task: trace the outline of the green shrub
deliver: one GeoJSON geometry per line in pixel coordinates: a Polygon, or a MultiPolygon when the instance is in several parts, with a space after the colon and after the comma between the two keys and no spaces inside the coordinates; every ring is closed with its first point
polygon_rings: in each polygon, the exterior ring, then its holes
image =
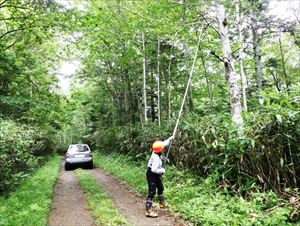
{"type": "Polygon", "coordinates": [[[36,128],[23,125],[12,122],[14,121],[0,119],[0,166],[0,194],[5,193],[16,187],[23,178],[28,176],[28,171],[41,165],[44,160],[46,156],[52,153],[51,148],[52,145],[50,140],[46,134],[40,131],[36,128]]]}

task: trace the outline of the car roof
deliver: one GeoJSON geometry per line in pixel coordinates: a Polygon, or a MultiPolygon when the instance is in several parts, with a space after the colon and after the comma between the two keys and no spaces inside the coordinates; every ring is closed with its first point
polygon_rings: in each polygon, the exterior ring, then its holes
{"type": "Polygon", "coordinates": [[[88,144],[72,144],[68,147],[75,146],[88,146],[88,144]]]}

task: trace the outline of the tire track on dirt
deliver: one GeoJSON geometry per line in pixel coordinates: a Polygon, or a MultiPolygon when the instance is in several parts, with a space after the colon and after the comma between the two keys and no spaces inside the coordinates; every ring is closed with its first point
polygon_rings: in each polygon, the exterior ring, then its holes
{"type": "Polygon", "coordinates": [[[115,205],[123,216],[127,219],[130,225],[143,226],[184,226],[189,224],[181,222],[178,217],[173,216],[166,210],[159,210],[159,218],[145,218],[145,202],[143,197],[140,197],[133,193],[132,189],[109,174],[100,169],[95,169],[91,171],[92,175],[97,182],[104,190],[110,197],[113,201],[115,205]]]}
{"type": "Polygon", "coordinates": [[[51,211],[48,220],[48,226],[93,226],[94,224],[91,215],[89,211],[85,205],[85,198],[75,175],[73,171],[65,171],[63,165],[64,167],[64,161],[62,161],[61,168],[61,172],[57,182],[55,188],[51,211]]]}

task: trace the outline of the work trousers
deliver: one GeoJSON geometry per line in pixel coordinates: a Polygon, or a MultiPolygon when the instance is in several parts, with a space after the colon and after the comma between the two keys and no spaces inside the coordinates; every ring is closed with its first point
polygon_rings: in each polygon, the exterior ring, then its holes
{"type": "Polygon", "coordinates": [[[154,197],[156,193],[156,188],[158,196],[162,196],[163,194],[164,189],[162,181],[161,175],[157,174],[152,172],[150,167],[149,166],[146,174],[148,185],[148,195],[147,199],[150,200],[152,200],[154,197]]]}

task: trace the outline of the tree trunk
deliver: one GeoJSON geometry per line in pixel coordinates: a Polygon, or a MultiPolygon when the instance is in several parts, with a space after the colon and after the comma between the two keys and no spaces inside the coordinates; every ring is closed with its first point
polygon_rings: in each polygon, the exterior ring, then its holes
{"type": "Polygon", "coordinates": [[[125,80],[127,87],[127,93],[128,107],[127,112],[128,116],[128,123],[135,124],[135,110],[136,112],[135,106],[132,89],[132,80],[128,70],[127,69],[125,70],[126,80],[125,80]]]}
{"type": "Polygon", "coordinates": [[[192,91],[192,82],[190,82],[189,87],[188,97],[189,101],[189,108],[191,112],[194,110],[193,100],[192,91]]]}
{"type": "Polygon", "coordinates": [[[140,122],[142,125],[143,117],[142,113],[141,108],[142,110],[140,98],[138,91],[138,88],[136,79],[132,79],[132,118],[133,124],[140,122]]]}
{"type": "Polygon", "coordinates": [[[287,73],[285,64],[284,53],[281,40],[281,37],[279,37],[280,54],[281,58],[282,68],[283,74],[285,78],[286,88],[287,86],[287,91],[289,94],[290,90],[290,86],[289,79],[287,73]]]}
{"type": "MultiPolygon", "coordinates": [[[[193,105],[192,88],[192,80],[189,84],[188,95],[188,103],[189,111],[193,111],[193,105]]],[[[189,62],[188,58],[190,54],[190,50],[187,43],[184,43],[184,48],[185,62],[186,66],[187,66],[189,62]]],[[[183,23],[186,24],[186,20],[187,8],[186,0],[182,0],[183,9],[183,23]]],[[[189,74],[187,69],[187,75],[186,73],[187,79],[188,80],[189,78],[189,74]]]]}
{"type": "MultiPolygon", "coordinates": [[[[152,90],[151,88],[151,91],[148,92],[148,98],[150,95],[150,102],[149,104],[151,116],[151,121],[154,122],[155,122],[156,118],[155,105],[155,100],[156,96],[155,93],[155,89],[152,90]]],[[[154,71],[153,70],[153,79],[155,75],[154,71]]]]}
{"type": "Polygon", "coordinates": [[[171,48],[171,54],[169,63],[168,68],[168,73],[167,88],[167,100],[168,106],[167,104],[168,108],[168,119],[171,119],[171,69],[172,59],[172,55],[173,45],[171,48]]]}
{"type": "Polygon", "coordinates": [[[271,68],[269,71],[272,76],[274,80],[275,86],[278,92],[280,92],[281,91],[279,79],[277,77],[277,70],[275,67],[274,71],[275,69],[275,73],[271,68]]]}
{"type": "MultiPolygon", "coordinates": [[[[256,79],[257,85],[259,92],[262,88],[262,63],[261,58],[260,43],[260,39],[258,29],[258,18],[259,10],[257,7],[253,7],[253,9],[251,9],[251,27],[252,31],[253,49],[254,53],[255,69],[256,79]]],[[[252,0],[252,4],[253,2],[255,0],[252,0]]]]}
{"type": "Polygon", "coordinates": [[[222,50],[223,54],[223,59],[225,70],[225,76],[229,83],[230,100],[231,108],[231,113],[233,122],[237,124],[239,126],[240,130],[241,131],[243,127],[243,119],[241,115],[242,110],[240,100],[240,91],[238,85],[239,77],[235,72],[233,59],[231,53],[231,49],[229,40],[228,35],[227,23],[227,19],[225,15],[225,10],[223,5],[218,5],[217,3],[217,15],[218,25],[221,41],[222,50]]]}
{"type": "Polygon", "coordinates": [[[208,75],[205,62],[203,56],[199,57],[201,58],[202,65],[203,65],[205,80],[206,80],[207,92],[209,97],[210,107],[213,107],[213,99],[212,90],[208,76],[208,75]]]}
{"type": "Polygon", "coordinates": [[[236,0],[235,4],[236,6],[236,19],[238,31],[238,39],[240,46],[238,56],[239,54],[239,67],[241,79],[241,84],[243,103],[243,107],[244,111],[247,111],[247,100],[246,93],[247,83],[247,79],[244,72],[243,61],[243,52],[244,42],[242,36],[242,28],[241,26],[242,22],[240,16],[240,0],[236,0]]]}
{"type": "Polygon", "coordinates": [[[145,44],[144,33],[142,33],[143,52],[143,96],[144,112],[144,123],[147,123],[147,98],[146,94],[147,96],[146,89],[146,57],[145,44]]]}
{"type": "Polygon", "coordinates": [[[158,35],[157,51],[157,90],[158,94],[156,95],[158,95],[157,102],[157,108],[158,120],[159,128],[161,125],[161,118],[160,101],[160,42],[159,37],[158,35]]]}

